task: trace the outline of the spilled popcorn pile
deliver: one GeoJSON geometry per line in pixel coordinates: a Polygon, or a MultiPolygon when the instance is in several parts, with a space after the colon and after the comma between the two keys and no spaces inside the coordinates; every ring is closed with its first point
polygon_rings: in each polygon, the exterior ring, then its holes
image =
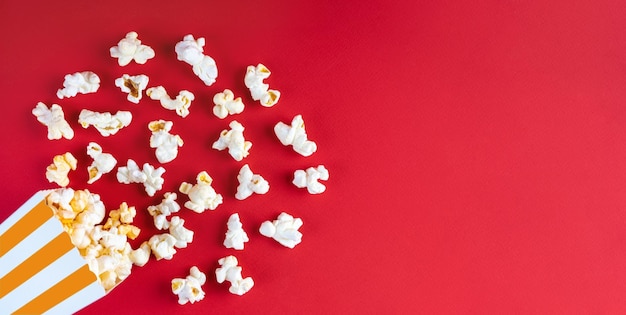
{"type": "MultiPolygon", "coordinates": [[[[198,173],[194,183],[181,182],[177,192],[165,192],[160,202],[146,208],[158,232],[134,249],[129,242],[139,235],[140,229],[132,223],[138,211],[124,201],[118,209],[107,211],[99,195],[86,190],[69,189],[69,172],[76,170],[79,162],[71,152],[55,155],[46,170],[46,178],[60,187],[50,192],[46,198],[46,204],[50,207],[104,289],[108,292],[128,277],[134,266],[145,266],[153,255],[156,260],[171,260],[179,249],[185,248],[193,241],[194,232],[185,227],[185,220],[176,214],[184,207],[197,213],[215,209],[224,202],[223,196],[212,187],[213,179],[206,170],[198,173]],[[179,194],[185,195],[186,201],[179,203],[179,194]]],[[[115,176],[119,184],[141,184],[151,198],[163,189],[165,168],[161,165],[174,161],[184,144],[183,138],[175,133],[174,122],[158,119],[150,122],[147,127],[151,134],[148,146],[152,149],[160,165],[144,164],[140,166],[131,158],[122,164],[94,140],[89,143],[85,151],[90,159],[87,183],[92,184],[104,176],[115,176]]],[[[134,75],[124,74],[113,82],[132,104],[141,103],[144,92],[149,100],[159,102],[164,109],[174,111],[183,119],[190,114],[190,106],[195,97],[191,91],[181,90],[173,98],[163,86],[149,86],[149,77],[144,74],[134,75]]],[[[217,81],[218,72],[214,59],[204,53],[205,39],[188,34],[173,47],[178,59],[190,65],[194,74],[208,87],[217,81]]],[[[293,248],[302,242],[302,234],[299,230],[304,221],[283,211],[276,219],[263,222],[258,230],[259,234],[269,238],[288,248],[293,248]]],[[[82,108],[77,123],[84,128],[94,127],[103,137],[113,136],[132,123],[133,115],[130,111],[100,112],[82,108]]],[[[302,116],[297,114],[289,124],[278,122],[273,128],[278,141],[304,157],[310,156],[317,151],[317,144],[308,138],[302,116]]],[[[267,67],[260,64],[247,66],[243,81],[252,99],[265,107],[272,107],[279,101],[281,93],[263,82],[272,74],[267,67]]],[[[74,138],[74,132],[60,105],[39,102],[31,112],[39,122],[47,127],[47,136],[50,140],[74,138]]],[[[132,62],[143,64],[155,57],[155,50],[139,41],[137,32],[130,32],[109,50],[111,57],[116,58],[119,66],[125,66],[132,62]]],[[[216,136],[212,148],[219,151],[226,151],[237,162],[249,156],[252,143],[244,138],[245,127],[236,120],[231,120],[229,127],[216,136]]],[[[203,300],[205,296],[202,286],[207,283],[207,276],[196,266],[192,266],[185,277],[171,280],[171,292],[177,296],[179,304],[193,303],[203,300]]],[[[229,292],[241,296],[253,288],[254,282],[250,276],[244,278],[237,258],[231,254],[218,260],[220,267],[215,270],[216,283],[230,282],[229,292]]],[[[59,99],[75,97],[79,94],[96,93],[102,83],[98,75],[89,70],[66,75],[61,89],[56,94],[59,99]]],[[[243,164],[236,178],[238,184],[235,196],[236,200],[243,200],[255,194],[265,195],[271,187],[263,176],[254,173],[248,164],[243,164]]],[[[322,194],[327,188],[321,181],[327,181],[330,174],[323,164],[303,170],[294,170],[292,184],[298,188],[306,188],[310,194],[322,194]]],[[[236,97],[232,90],[226,89],[213,96],[213,114],[220,119],[243,113],[245,107],[241,97],[236,97]]],[[[227,248],[241,251],[249,240],[238,212],[228,218],[223,245],[227,248]]]]}

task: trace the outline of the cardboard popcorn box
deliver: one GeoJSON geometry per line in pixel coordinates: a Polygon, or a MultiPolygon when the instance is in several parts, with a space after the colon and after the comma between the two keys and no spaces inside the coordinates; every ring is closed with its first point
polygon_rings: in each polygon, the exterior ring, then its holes
{"type": "Polygon", "coordinates": [[[51,208],[46,205],[45,198],[50,191],[40,191],[36,193],[0,225],[0,314],[72,314],[104,296],[106,292],[97,279],[96,275],[90,271],[86,262],[63,229],[61,222],[55,217],[51,208]]]}

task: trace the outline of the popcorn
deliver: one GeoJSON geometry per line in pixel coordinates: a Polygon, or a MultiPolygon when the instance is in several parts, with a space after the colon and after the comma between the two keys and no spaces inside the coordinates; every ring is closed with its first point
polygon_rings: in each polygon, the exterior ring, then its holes
{"type": "Polygon", "coordinates": [[[230,154],[236,161],[240,161],[244,158],[248,156],[252,143],[249,141],[245,141],[243,134],[245,128],[238,122],[235,120],[229,124],[230,130],[224,130],[220,133],[220,137],[217,141],[213,143],[212,148],[216,149],[221,151],[228,148],[230,154]]]}
{"type": "Polygon", "coordinates": [[[149,260],[149,258],[151,253],[151,249],[149,243],[146,241],[141,244],[140,247],[130,252],[129,257],[132,263],[137,266],[141,267],[145,265],[149,260]]]}
{"type": "Polygon", "coordinates": [[[286,146],[291,145],[293,146],[294,151],[306,157],[314,153],[317,149],[316,143],[307,139],[304,122],[301,115],[296,115],[293,119],[290,127],[282,122],[277,123],[274,128],[275,133],[282,144],[286,146]]]}
{"type": "Polygon", "coordinates": [[[237,258],[231,255],[230,256],[224,257],[218,260],[218,263],[222,266],[216,269],[216,278],[218,283],[222,283],[225,281],[229,281],[231,284],[229,291],[233,294],[240,295],[240,296],[246,293],[254,286],[254,282],[252,278],[248,277],[244,279],[241,274],[242,268],[238,264],[237,258]]]}
{"type": "Polygon", "coordinates": [[[245,231],[243,230],[238,213],[233,213],[229,218],[227,223],[228,231],[226,232],[225,239],[223,245],[227,248],[233,248],[237,250],[244,250],[244,243],[250,241],[245,231]]]}
{"type": "Polygon", "coordinates": [[[177,198],[177,194],[168,192],[164,194],[164,197],[160,204],[155,206],[149,206],[147,210],[154,219],[154,223],[156,228],[160,230],[167,229],[169,228],[169,223],[167,220],[167,216],[177,212],[180,210],[180,205],[175,201],[177,198]]]}
{"type": "Polygon", "coordinates": [[[32,110],[32,114],[36,116],[37,120],[48,128],[48,132],[47,136],[49,140],[56,140],[61,138],[72,139],[74,136],[74,132],[64,117],[64,113],[61,107],[57,104],[53,104],[49,109],[43,102],[38,102],[37,106],[32,110]]]}
{"type": "Polygon", "coordinates": [[[156,168],[148,163],[144,163],[141,172],[139,169],[135,161],[130,158],[127,163],[127,166],[118,168],[117,176],[118,182],[126,184],[135,183],[143,183],[146,193],[150,196],[154,196],[157,190],[161,190],[164,182],[162,176],[165,171],[163,167],[156,168]]]}
{"type": "Polygon", "coordinates": [[[152,252],[157,260],[165,259],[166,260],[171,260],[176,252],[176,250],[174,247],[177,241],[175,237],[167,233],[155,235],[150,238],[148,242],[150,246],[152,252]]]}
{"type": "Polygon", "coordinates": [[[284,212],[282,212],[278,217],[278,219],[272,222],[268,221],[263,222],[259,230],[262,235],[273,238],[282,245],[289,248],[293,248],[301,242],[302,234],[297,230],[304,224],[300,218],[296,218],[284,212]]]}
{"type": "Polygon", "coordinates": [[[191,104],[195,97],[194,94],[186,90],[181,90],[175,99],[171,99],[163,86],[156,86],[158,87],[153,87],[146,90],[146,94],[153,100],[159,100],[162,106],[166,109],[170,110],[174,110],[180,116],[184,118],[189,114],[189,108],[191,104]]]}
{"type": "Polygon", "coordinates": [[[205,45],[205,39],[201,37],[195,40],[192,34],[184,36],[183,40],[177,43],[175,47],[175,51],[177,55],[177,59],[185,62],[192,66],[194,74],[195,74],[208,86],[212,85],[216,80],[218,73],[215,61],[209,56],[203,54],[203,48],[205,45]]]}
{"type": "Polygon", "coordinates": [[[95,93],[98,89],[100,85],[100,78],[94,73],[90,71],[85,71],[83,72],[77,72],[73,74],[67,74],[64,78],[64,82],[63,84],[64,88],[57,91],[57,97],[62,100],[65,97],[74,97],[79,93],[84,94],[91,93],[95,93]]]}
{"type": "Polygon", "coordinates": [[[149,123],[148,127],[152,132],[150,139],[150,148],[156,148],[155,154],[159,163],[167,163],[175,159],[178,153],[178,147],[182,147],[183,141],[181,137],[177,135],[173,135],[169,133],[173,125],[173,121],[157,120],[149,123]]]}
{"type": "Polygon", "coordinates": [[[329,173],[324,165],[320,165],[316,168],[310,167],[305,170],[296,170],[294,173],[294,178],[292,182],[296,187],[301,188],[306,188],[310,194],[318,194],[323,193],[326,189],[325,185],[319,182],[319,180],[327,181],[329,177],[329,173]]]}
{"type": "Polygon", "coordinates": [[[237,179],[239,181],[239,185],[237,188],[237,192],[235,196],[237,200],[243,200],[249,197],[254,193],[261,194],[266,194],[269,190],[269,183],[261,176],[257,174],[253,174],[247,163],[240,170],[237,179]]]}
{"type": "Polygon", "coordinates": [[[128,111],[117,111],[115,116],[108,112],[102,113],[94,112],[83,108],[79,115],[79,122],[83,128],[88,128],[91,124],[99,131],[101,135],[107,137],[115,134],[121,129],[129,125],[132,119],[132,114],[128,111]]]}
{"type": "Polygon", "coordinates": [[[202,300],[206,293],[202,290],[201,286],[205,284],[206,280],[206,275],[200,271],[196,266],[192,266],[190,270],[190,274],[184,279],[180,278],[176,278],[171,281],[171,287],[174,294],[178,295],[178,302],[181,306],[188,302],[192,303],[202,300]]]}
{"type": "Polygon", "coordinates": [[[176,239],[176,243],[173,245],[177,248],[186,248],[188,243],[192,243],[193,239],[194,232],[185,228],[184,225],[185,220],[177,216],[173,216],[171,220],[169,226],[169,234],[171,235],[176,239]]]}
{"type": "Polygon", "coordinates": [[[232,91],[228,89],[225,89],[224,92],[218,93],[214,95],[213,101],[215,105],[213,109],[213,112],[218,118],[223,119],[228,115],[238,114],[242,113],[244,109],[244,105],[240,97],[234,98],[234,95],[232,91]]]}
{"type": "Polygon", "coordinates": [[[188,195],[189,199],[184,205],[185,207],[198,213],[203,213],[206,209],[215,210],[217,206],[223,202],[222,194],[217,194],[211,185],[212,179],[206,171],[202,171],[196,176],[197,184],[195,185],[185,182],[180,185],[179,190],[182,193],[188,195]]]}
{"type": "Polygon", "coordinates": [[[146,45],[142,45],[140,40],[138,40],[138,34],[134,31],[126,34],[125,38],[119,41],[117,46],[110,47],[110,56],[118,59],[118,64],[121,66],[126,66],[133,60],[139,64],[145,64],[147,61],[155,56],[154,50],[150,47],[146,45]]]}
{"type": "Polygon", "coordinates": [[[122,92],[128,93],[127,100],[133,103],[138,104],[141,99],[143,95],[143,90],[146,89],[149,80],[148,76],[141,74],[142,75],[131,76],[127,74],[123,74],[123,76],[115,80],[115,85],[120,88],[122,92]]]}
{"type": "Polygon", "coordinates": [[[135,207],[129,207],[127,203],[123,202],[117,210],[113,210],[109,212],[109,217],[105,223],[102,228],[111,230],[115,229],[115,232],[119,235],[123,235],[131,239],[134,239],[138,236],[140,232],[139,228],[131,224],[136,216],[136,211],[135,207]]]}
{"type": "Polygon", "coordinates": [[[269,86],[268,84],[263,83],[263,80],[269,77],[271,73],[267,67],[262,64],[259,64],[255,67],[251,65],[247,67],[247,69],[244,80],[245,85],[250,91],[252,98],[256,101],[260,101],[261,105],[267,107],[272,107],[277,103],[280,97],[280,92],[276,90],[268,90],[269,86]]]}
{"type": "Polygon", "coordinates": [[[89,179],[86,183],[91,184],[98,180],[102,175],[110,172],[114,168],[117,163],[117,161],[111,154],[107,153],[103,153],[102,147],[98,144],[94,142],[90,142],[87,148],[87,153],[93,160],[92,164],[88,168],[89,179]]]}
{"type": "Polygon", "coordinates": [[[56,155],[53,159],[53,163],[47,167],[46,172],[46,177],[49,182],[54,182],[61,187],[65,187],[69,184],[69,180],[68,175],[71,170],[76,170],[77,164],[77,159],[69,152],[64,153],[66,154],[60,155],[56,155]]]}

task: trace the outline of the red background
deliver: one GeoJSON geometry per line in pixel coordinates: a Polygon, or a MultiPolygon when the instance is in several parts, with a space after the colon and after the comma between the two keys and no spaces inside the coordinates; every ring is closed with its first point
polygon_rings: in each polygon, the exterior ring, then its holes
{"type": "Polygon", "coordinates": [[[71,186],[99,193],[109,210],[125,201],[138,208],[137,224],[144,228],[134,246],[156,233],[144,208],[159,201],[165,191],[176,191],[182,181],[194,181],[198,171],[207,170],[225,201],[217,210],[198,214],[185,209],[178,213],[196,233],[193,244],[179,251],[170,262],[152,260],[104,298],[86,308],[83,314],[200,313],[626,313],[626,145],[626,4],[622,1],[362,1],[358,4],[338,1],[170,1],[106,1],[107,5],[87,1],[0,1],[2,124],[0,221],[4,219],[36,190],[55,187],[43,175],[53,156],[70,150],[79,160],[79,170],[70,173],[71,186]],[[96,140],[123,165],[128,158],[159,165],[148,145],[148,121],[161,118],[174,121],[173,131],[186,141],[175,161],[165,165],[165,187],[152,198],[146,196],[141,185],[121,185],[111,172],[92,185],[86,185],[87,143],[96,140]],[[209,147],[232,118],[221,120],[212,115],[212,96],[226,87],[243,97],[247,109],[235,118],[247,128],[243,135],[254,144],[243,163],[209,147]],[[146,97],[136,106],[112,83],[124,73],[149,75],[149,86],[163,85],[172,95],[185,88],[197,95],[187,118],[180,118],[146,97]],[[216,60],[220,74],[214,86],[206,87],[174,53],[173,46],[187,34],[206,38],[205,52],[216,60]],[[257,233],[261,222],[275,217],[283,210],[303,219],[303,242],[292,251],[257,233]],[[280,144],[271,131],[277,121],[289,122],[296,113],[304,116],[310,139],[317,142],[319,151],[306,159],[280,144]],[[284,93],[275,108],[265,108],[252,101],[242,81],[246,66],[262,62],[273,72],[267,83],[284,93]],[[134,115],[132,124],[108,139],[76,123],[82,108],[100,111],[130,110],[134,115]],[[29,113],[38,101],[61,104],[77,136],[72,140],[47,140],[45,128],[29,113]],[[253,276],[256,286],[242,298],[228,293],[228,284],[216,284],[213,273],[218,259],[232,253],[238,257],[245,276],[253,276]],[[157,54],[148,64],[120,67],[107,51],[133,29],[157,54]],[[169,288],[171,278],[184,277],[193,264],[209,275],[204,301],[179,307],[169,288]],[[59,101],[55,96],[65,74],[87,70],[95,71],[103,80],[99,92],[59,101]],[[325,194],[313,196],[289,184],[294,169],[324,164],[331,171],[325,194]],[[244,162],[271,182],[269,194],[236,201],[236,174],[244,162]],[[237,211],[251,240],[241,253],[221,246],[228,216],[237,211]]]}

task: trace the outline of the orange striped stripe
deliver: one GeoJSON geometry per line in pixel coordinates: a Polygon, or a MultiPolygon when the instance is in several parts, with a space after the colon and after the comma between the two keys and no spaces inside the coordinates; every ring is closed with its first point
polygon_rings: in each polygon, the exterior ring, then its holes
{"type": "Polygon", "coordinates": [[[73,248],[71,241],[66,233],[64,231],[51,241],[3,277],[0,280],[0,298],[2,298],[10,292],[52,263],[57,259],[62,256],[73,248]]]}
{"type": "Polygon", "coordinates": [[[46,205],[45,200],[43,200],[35,206],[25,215],[3,234],[0,237],[0,257],[4,256],[5,254],[31,233],[38,228],[45,222],[53,216],[52,210],[46,205]]]}
{"type": "Polygon", "coordinates": [[[83,289],[96,280],[96,276],[90,271],[87,265],[85,265],[79,269],[25,305],[12,314],[42,314],[61,302],[83,289]]]}

